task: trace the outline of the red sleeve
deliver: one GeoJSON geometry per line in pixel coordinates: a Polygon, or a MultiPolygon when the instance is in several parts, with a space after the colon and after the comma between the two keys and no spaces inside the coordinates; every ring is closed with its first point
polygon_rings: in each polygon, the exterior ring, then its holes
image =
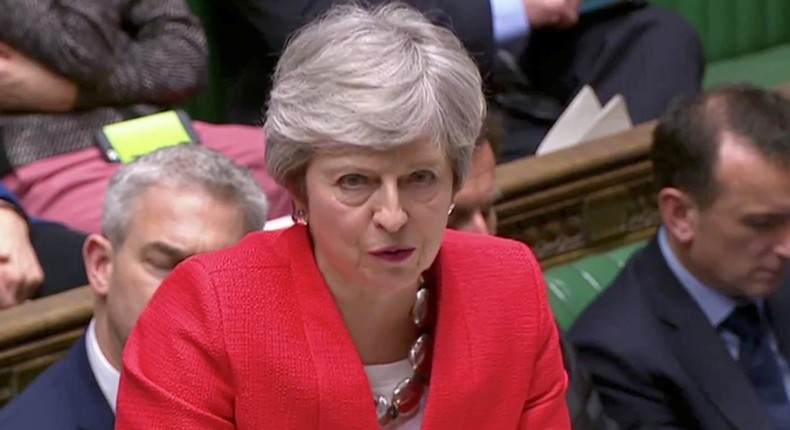
{"type": "Polygon", "coordinates": [[[548,303],[546,285],[539,266],[532,253],[528,252],[528,266],[532,268],[533,280],[532,285],[536,293],[534,298],[539,308],[539,331],[535,334],[538,339],[535,345],[537,349],[533,366],[533,376],[520,420],[518,428],[522,430],[532,429],[551,430],[571,430],[571,425],[565,396],[568,380],[564,366],[556,324],[548,303]]]}
{"type": "Polygon", "coordinates": [[[118,397],[116,429],[164,430],[183,429],[234,429],[233,418],[234,395],[223,335],[223,320],[215,289],[203,265],[194,258],[178,266],[164,281],[139,319],[125,347],[123,357],[123,370],[118,397]]]}

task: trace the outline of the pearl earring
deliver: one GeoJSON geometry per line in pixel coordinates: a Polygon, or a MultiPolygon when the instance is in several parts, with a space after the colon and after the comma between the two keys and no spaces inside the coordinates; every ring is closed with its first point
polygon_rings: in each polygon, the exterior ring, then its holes
{"type": "Polygon", "coordinates": [[[308,215],[305,209],[297,209],[292,215],[292,220],[293,220],[295,224],[304,225],[308,225],[308,215]]]}

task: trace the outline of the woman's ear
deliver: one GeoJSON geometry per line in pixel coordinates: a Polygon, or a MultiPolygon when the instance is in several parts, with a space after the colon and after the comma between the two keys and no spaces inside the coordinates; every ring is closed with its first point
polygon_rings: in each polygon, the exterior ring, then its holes
{"type": "Polygon", "coordinates": [[[91,234],[87,238],[83,247],[83,255],[86,272],[89,283],[93,291],[100,297],[106,297],[109,289],[110,279],[112,274],[113,248],[109,240],[105,237],[98,234],[91,234]]]}
{"type": "Polygon", "coordinates": [[[295,213],[300,210],[306,211],[307,207],[305,203],[301,199],[296,197],[292,197],[292,213],[295,213]]]}
{"type": "Polygon", "coordinates": [[[698,211],[697,207],[688,194],[676,188],[663,188],[658,195],[658,206],[662,222],[668,233],[670,235],[682,244],[688,244],[694,237],[696,219],[698,211]]]}

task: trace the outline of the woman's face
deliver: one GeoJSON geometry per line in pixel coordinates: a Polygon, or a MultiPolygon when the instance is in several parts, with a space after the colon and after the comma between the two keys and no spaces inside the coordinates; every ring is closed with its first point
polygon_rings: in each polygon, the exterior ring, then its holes
{"type": "Polygon", "coordinates": [[[298,206],[307,210],[317,264],[327,282],[333,289],[362,288],[395,289],[414,285],[421,273],[432,264],[438,252],[443,235],[453,194],[453,173],[447,156],[439,146],[423,142],[416,142],[391,151],[379,152],[356,148],[338,152],[323,152],[315,155],[306,169],[306,202],[297,202],[298,206]]]}

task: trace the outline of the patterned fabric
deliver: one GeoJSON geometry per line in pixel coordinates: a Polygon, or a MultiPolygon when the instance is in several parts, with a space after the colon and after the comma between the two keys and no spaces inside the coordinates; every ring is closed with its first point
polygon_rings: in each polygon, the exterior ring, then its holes
{"type": "Polygon", "coordinates": [[[185,100],[197,91],[205,74],[207,62],[207,47],[202,28],[183,0],[0,0],[0,40],[74,81],[78,86],[77,111],[63,114],[34,113],[0,115],[0,141],[12,166],[17,167],[51,156],[86,148],[93,144],[93,135],[100,126],[134,115],[144,115],[185,100]]]}
{"type": "MultiPolygon", "coordinates": [[[[124,368],[119,391],[116,430],[154,430],[187,429],[237,430],[254,429],[302,430],[307,429],[378,429],[368,378],[347,327],[316,264],[307,227],[297,225],[285,230],[251,233],[238,244],[220,252],[202,254],[180,264],[164,282],[139,318],[124,350],[124,368]]],[[[566,379],[557,334],[538,263],[525,245],[509,240],[447,230],[432,271],[437,305],[432,371],[421,429],[571,430],[565,399],[566,379]]]]}
{"type": "Polygon", "coordinates": [[[768,326],[761,317],[756,304],[749,303],[738,306],[720,326],[738,336],[741,342],[738,361],[760,397],[772,420],[776,429],[790,429],[790,405],[779,366],[770,345],[768,334],[768,326]]]}

